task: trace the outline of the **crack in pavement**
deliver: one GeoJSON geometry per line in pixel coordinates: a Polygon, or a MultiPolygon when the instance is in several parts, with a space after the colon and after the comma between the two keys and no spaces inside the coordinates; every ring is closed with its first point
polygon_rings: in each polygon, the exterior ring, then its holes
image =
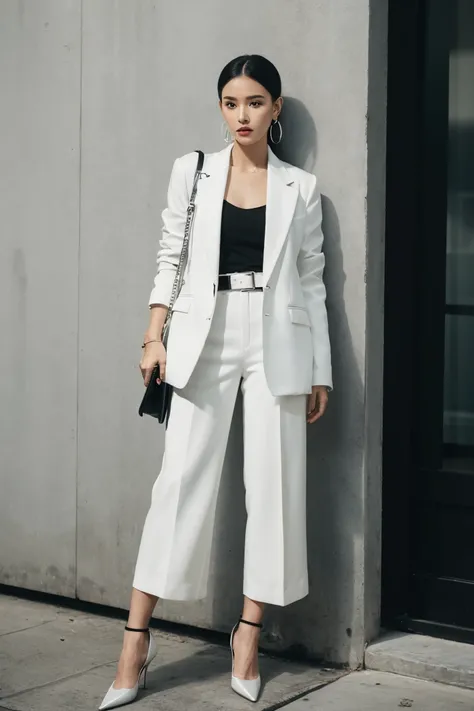
{"type": "MultiPolygon", "coordinates": [[[[44,683],[6,694],[1,699],[2,701],[10,699],[27,693],[45,688],[56,684],[60,682],[79,677],[100,668],[117,662],[117,658],[77,672],[53,679],[44,683]]],[[[0,711],[12,711],[9,708],[0,706],[0,711]]]]}

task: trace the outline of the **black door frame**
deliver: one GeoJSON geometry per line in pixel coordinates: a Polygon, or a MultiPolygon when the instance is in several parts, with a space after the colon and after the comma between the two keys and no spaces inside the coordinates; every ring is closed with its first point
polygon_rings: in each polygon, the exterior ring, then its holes
{"type": "Polygon", "coordinates": [[[407,420],[413,410],[413,357],[412,352],[415,330],[413,306],[414,292],[414,236],[418,229],[419,212],[417,194],[419,167],[418,151],[420,127],[419,123],[420,49],[420,3],[407,0],[392,0],[389,5],[387,115],[386,233],[385,270],[384,387],[382,526],[382,625],[396,628],[398,617],[408,611],[409,575],[409,510],[412,460],[411,425],[407,420]]]}
{"type": "Polygon", "coordinates": [[[432,344],[444,335],[447,192],[447,173],[450,24],[453,18],[453,4],[448,0],[390,0],[389,8],[387,148],[384,399],[382,584],[382,626],[473,642],[473,631],[411,617],[413,539],[410,524],[417,492],[424,484],[417,462],[433,463],[433,470],[442,456],[442,409],[439,404],[444,376],[443,357],[433,357],[432,344]],[[417,276],[428,260],[433,279],[431,292],[417,290],[417,276]],[[428,369],[427,377],[421,380],[416,377],[420,368],[428,369]]]}

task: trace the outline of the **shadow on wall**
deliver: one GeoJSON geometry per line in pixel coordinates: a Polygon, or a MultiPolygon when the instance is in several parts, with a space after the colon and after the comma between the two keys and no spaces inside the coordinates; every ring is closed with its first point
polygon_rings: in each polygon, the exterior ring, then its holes
{"type": "MultiPolygon", "coordinates": [[[[337,663],[362,655],[353,648],[364,643],[363,635],[352,629],[355,605],[364,605],[356,596],[363,587],[354,580],[364,572],[357,573],[355,559],[363,561],[363,515],[361,498],[364,435],[363,386],[355,355],[344,302],[345,278],[339,221],[333,204],[327,196],[322,196],[325,239],[327,302],[333,358],[334,388],[325,418],[308,428],[308,549],[310,592],[308,597],[286,608],[268,606],[261,646],[269,650],[283,650],[296,657],[318,657],[337,663]]],[[[245,505],[242,475],[242,403],[239,395],[230,436],[219,495],[214,542],[212,586],[212,628],[227,629],[227,619],[237,619],[241,611],[243,555],[245,526],[245,505]]],[[[312,172],[317,160],[317,134],[313,119],[301,101],[286,98],[281,121],[285,132],[281,144],[272,148],[280,158],[312,172]]]]}
{"type": "MultiPolygon", "coordinates": [[[[317,151],[317,133],[313,118],[301,101],[290,97],[284,97],[284,103],[280,117],[283,130],[283,138],[279,144],[270,144],[273,151],[280,159],[288,162],[300,168],[313,172],[316,163],[317,151]]],[[[275,128],[275,135],[278,136],[278,130],[275,128]]]]}

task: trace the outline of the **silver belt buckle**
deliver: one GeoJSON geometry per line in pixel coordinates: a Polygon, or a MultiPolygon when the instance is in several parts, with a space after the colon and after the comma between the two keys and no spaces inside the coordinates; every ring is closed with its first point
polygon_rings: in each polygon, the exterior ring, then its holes
{"type": "Polygon", "coordinates": [[[245,291],[253,290],[256,288],[255,281],[255,272],[251,271],[253,272],[245,273],[245,277],[247,277],[251,276],[252,280],[252,286],[246,287],[244,287],[240,290],[245,291]]]}

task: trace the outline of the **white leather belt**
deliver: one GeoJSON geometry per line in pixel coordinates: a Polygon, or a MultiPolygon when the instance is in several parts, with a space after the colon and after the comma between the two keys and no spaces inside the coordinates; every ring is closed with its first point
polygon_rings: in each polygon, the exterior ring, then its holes
{"type": "Polygon", "coordinates": [[[263,273],[246,272],[244,273],[236,273],[219,275],[218,290],[248,290],[263,289],[263,273]]]}

